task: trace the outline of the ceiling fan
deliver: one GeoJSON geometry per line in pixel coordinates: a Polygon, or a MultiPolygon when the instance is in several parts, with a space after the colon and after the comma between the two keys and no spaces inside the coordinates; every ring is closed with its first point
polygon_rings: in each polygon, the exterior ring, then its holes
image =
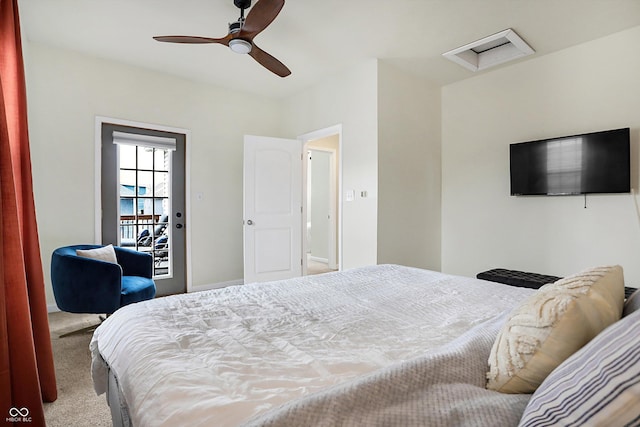
{"type": "Polygon", "coordinates": [[[238,20],[229,24],[229,31],[226,37],[220,38],[214,38],[194,36],[158,36],[152,37],[157,41],[174,43],[199,44],[217,43],[227,46],[235,53],[248,54],[264,67],[281,77],[286,77],[292,73],[284,64],[274,57],[261,49],[253,41],[254,37],[264,30],[276,17],[284,6],[285,0],[259,0],[250,10],[245,19],[244,13],[251,5],[251,0],[234,0],[234,5],[240,9],[240,16],[238,20]]]}

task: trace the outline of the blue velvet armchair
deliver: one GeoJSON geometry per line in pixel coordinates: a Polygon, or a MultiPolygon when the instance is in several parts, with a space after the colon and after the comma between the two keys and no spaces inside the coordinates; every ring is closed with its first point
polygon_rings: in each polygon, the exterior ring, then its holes
{"type": "Polygon", "coordinates": [[[52,254],[51,271],[51,278],[55,299],[58,306],[62,311],[74,313],[84,313],[111,314],[121,307],[133,303],[154,298],[156,291],[156,286],[152,278],[153,268],[153,260],[151,255],[133,250],[114,246],[118,264],[76,255],[78,249],[84,250],[101,248],[101,245],[75,245],[56,249],[52,254]]]}

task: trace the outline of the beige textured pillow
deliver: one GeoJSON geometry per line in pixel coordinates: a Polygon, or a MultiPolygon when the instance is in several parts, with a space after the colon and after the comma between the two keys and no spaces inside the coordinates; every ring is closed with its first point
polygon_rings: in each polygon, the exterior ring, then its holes
{"type": "Polygon", "coordinates": [[[89,258],[95,259],[117,264],[117,260],[116,256],[115,251],[112,244],[99,248],[86,250],[76,250],[76,255],[89,258]]]}
{"type": "Polygon", "coordinates": [[[620,319],[624,300],[624,287],[623,272],[621,266],[596,267],[544,286],[514,310],[498,335],[489,357],[489,367],[487,388],[505,393],[533,393],[552,370],[587,343],[605,328],[620,319]]]}

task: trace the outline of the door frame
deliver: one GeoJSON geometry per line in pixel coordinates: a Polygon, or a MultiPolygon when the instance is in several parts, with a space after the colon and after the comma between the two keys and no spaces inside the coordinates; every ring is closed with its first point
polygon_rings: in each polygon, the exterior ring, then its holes
{"type": "MultiPolygon", "coordinates": [[[[331,163],[336,165],[332,169],[332,179],[337,181],[337,196],[331,200],[337,210],[337,215],[333,214],[334,218],[333,221],[337,221],[337,236],[335,236],[337,241],[337,252],[333,258],[337,263],[337,265],[332,265],[332,260],[330,255],[329,263],[331,268],[342,269],[342,242],[343,208],[342,194],[343,178],[342,127],[342,123],[329,127],[320,129],[298,136],[303,146],[303,153],[306,153],[309,143],[313,141],[337,135],[338,139],[338,145],[337,150],[323,150],[319,148],[313,148],[313,149],[331,152],[331,163]],[[335,159],[336,153],[338,157],[337,165],[335,159]],[[333,200],[337,199],[337,207],[333,200]]],[[[303,240],[302,244],[303,256],[303,275],[308,275],[306,254],[308,246],[306,234],[306,219],[308,210],[307,201],[307,165],[306,156],[302,156],[306,158],[303,164],[303,198],[302,196],[303,210],[302,214],[303,222],[303,240]]],[[[330,254],[333,250],[336,245],[334,243],[330,249],[330,254]]],[[[332,191],[336,187],[334,184],[332,191]]]]}
{"type": "Polygon", "coordinates": [[[102,125],[105,123],[146,129],[165,132],[179,133],[185,135],[185,207],[186,211],[185,220],[186,225],[185,229],[185,269],[186,293],[192,292],[191,239],[191,198],[190,186],[191,188],[189,169],[190,171],[190,149],[191,131],[187,129],[114,118],[103,116],[95,116],[94,139],[94,166],[95,170],[94,183],[94,244],[102,244],[102,196],[101,192],[102,180],[102,160],[101,156],[102,144],[102,125]]]}

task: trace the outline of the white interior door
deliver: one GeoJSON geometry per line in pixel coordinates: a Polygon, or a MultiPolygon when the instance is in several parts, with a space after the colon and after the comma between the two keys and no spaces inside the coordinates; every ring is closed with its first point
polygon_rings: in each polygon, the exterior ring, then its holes
{"type": "Polygon", "coordinates": [[[290,278],[302,275],[302,142],[294,140],[246,135],[244,143],[244,282],[249,283],[290,278]]]}

